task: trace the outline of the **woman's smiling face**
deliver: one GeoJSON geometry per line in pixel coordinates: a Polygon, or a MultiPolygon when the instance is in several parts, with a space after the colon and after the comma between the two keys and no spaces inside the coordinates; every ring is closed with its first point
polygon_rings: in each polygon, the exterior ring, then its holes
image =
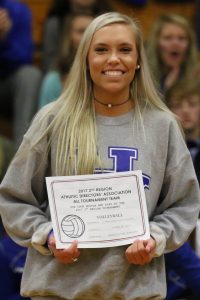
{"type": "Polygon", "coordinates": [[[129,87],[134,77],[138,62],[138,56],[135,39],[132,29],[128,25],[116,23],[106,26],[96,31],[92,39],[88,54],[88,64],[91,78],[93,82],[94,94],[101,99],[106,94],[117,94],[120,98],[120,95],[125,98],[129,95],[129,87]]]}

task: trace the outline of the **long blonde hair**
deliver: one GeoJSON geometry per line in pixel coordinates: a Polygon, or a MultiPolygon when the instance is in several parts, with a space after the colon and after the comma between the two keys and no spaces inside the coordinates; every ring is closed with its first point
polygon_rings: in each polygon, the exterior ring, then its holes
{"type": "Polygon", "coordinates": [[[43,139],[46,135],[50,136],[49,145],[57,139],[56,170],[56,175],[63,175],[84,174],[93,173],[95,167],[99,166],[101,163],[97,154],[97,137],[95,117],[95,111],[93,101],[93,93],[92,82],[87,65],[87,57],[92,38],[96,31],[105,26],[118,23],[128,25],[132,30],[135,38],[138,55],[138,62],[140,66],[140,71],[136,73],[130,87],[130,93],[131,97],[134,101],[134,106],[138,119],[142,120],[142,109],[147,106],[153,106],[164,111],[169,111],[165,105],[159,97],[152,81],[143,45],[142,35],[136,21],[127,16],[117,12],[111,12],[100,15],[91,22],[84,34],[76,54],[76,56],[67,80],[65,89],[59,99],[51,106],[46,114],[39,122],[39,127],[48,114],[55,114],[52,112],[57,112],[54,118],[47,129],[32,144],[32,148],[43,139]]]}
{"type": "Polygon", "coordinates": [[[160,81],[161,77],[163,74],[164,62],[161,61],[160,56],[160,51],[158,45],[158,40],[161,32],[163,28],[166,24],[173,24],[178,26],[182,28],[185,32],[187,36],[188,42],[187,58],[184,61],[182,65],[182,70],[183,74],[182,75],[183,79],[188,77],[191,72],[192,68],[195,66],[198,61],[198,49],[195,34],[193,29],[188,20],[182,16],[175,14],[163,14],[158,17],[155,21],[149,34],[146,44],[147,55],[151,63],[151,69],[156,80],[160,81]]]}

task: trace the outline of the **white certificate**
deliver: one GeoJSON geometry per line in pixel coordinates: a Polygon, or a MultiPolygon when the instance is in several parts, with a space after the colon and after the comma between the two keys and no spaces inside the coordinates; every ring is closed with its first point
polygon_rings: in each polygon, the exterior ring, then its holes
{"type": "Polygon", "coordinates": [[[57,249],[62,249],[67,247],[71,244],[73,240],[78,240],[78,248],[96,248],[111,247],[130,244],[137,239],[146,239],[150,238],[148,217],[142,175],[142,171],[137,171],[75,176],[67,176],[47,177],[46,180],[50,209],[57,249]]]}

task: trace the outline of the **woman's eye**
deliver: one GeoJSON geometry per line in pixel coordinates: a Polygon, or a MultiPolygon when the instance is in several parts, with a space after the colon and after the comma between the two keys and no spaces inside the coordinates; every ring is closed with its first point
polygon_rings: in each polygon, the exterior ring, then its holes
{"type": "Polygon", "coordinates": [[[128,47],[124,47],[119,50],[122,52],[128,53],[132,51],[132,48],[128,47]]]}
{"type": "Polygon", "coordinates": [[[96,49],[95,47],[95,52],[100,53],[106,52],[107,50],[107,48],[103,47],[97,47],[96,49]]]}
{"type": "Polygon", "coordinates": [[[172,36],[164,36],[163,39],[164,41],[168,41],[172,40],[172,36]]]}
{"type": "Polygon", "coordinates": [[[187,37],[183,36],[181,36],[177,39],[179,39],[179,41],[186,41],[187,43],[187,37]]]}

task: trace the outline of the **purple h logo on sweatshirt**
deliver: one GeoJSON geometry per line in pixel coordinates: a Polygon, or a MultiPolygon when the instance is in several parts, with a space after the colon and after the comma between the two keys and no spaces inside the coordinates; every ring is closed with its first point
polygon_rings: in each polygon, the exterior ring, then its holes
{"type": "MultiPolygon", "coordinates": [[[[111,169],[104,169],[100,171],[103,172],[117,172],[130,171],[134,171],[134,161],[139,159],[138,158],[138,149],[134,148],[124,147],[112,147],[112,146],[108,148],[108,158],[111,158],[113,161],[113,165],[111,169]]],[[[143,178],[144,188],[149,189],[150,181],[150,176],[147,176],[149,175],[143,173],[143,178]]],[[[97,172],[101,170],[96,170],[95,174],[96,173],[99,173],[97,172]]]]}

